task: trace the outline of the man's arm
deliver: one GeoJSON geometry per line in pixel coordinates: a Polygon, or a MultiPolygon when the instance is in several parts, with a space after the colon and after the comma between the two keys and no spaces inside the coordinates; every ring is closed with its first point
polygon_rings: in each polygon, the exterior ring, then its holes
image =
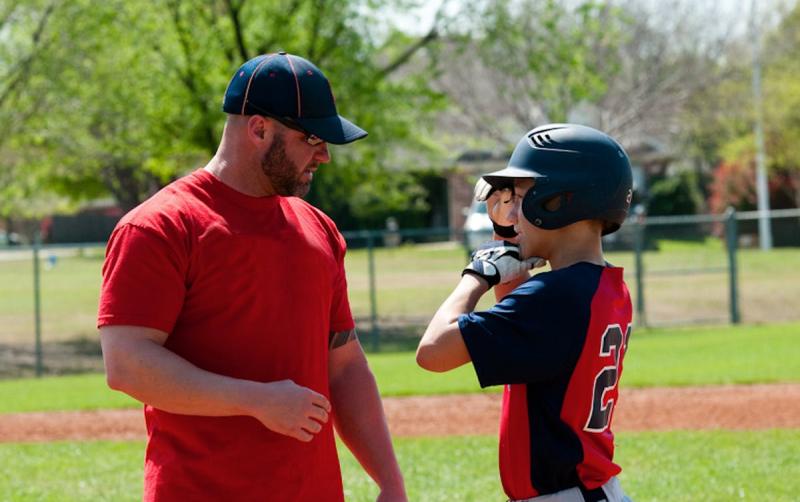
{"type": "Polygon", "coordinates": [[[271,430],[304,441],[310,441],[328,419],[330,404],[323,395],[287,380],[266,383],[233,378],[209,372],[199,368],[164,347],[168,334],[155,329],[133,326],[105,326],[99,329],[108,385],[113,389],[124,392],[142,402],[171,413],[207,416],[224,416],[245,415],[255,417],[271,430]]]}
{"type": "Polygon", "coordinates": [[[365,470],[381,489],[378,501],[407,501],[402,475],[395,456],[385,416],[375,380],[354,330],[332,334],[329,361],[330,391],[334,414],[334,423],[338,434],[365,470]]]}

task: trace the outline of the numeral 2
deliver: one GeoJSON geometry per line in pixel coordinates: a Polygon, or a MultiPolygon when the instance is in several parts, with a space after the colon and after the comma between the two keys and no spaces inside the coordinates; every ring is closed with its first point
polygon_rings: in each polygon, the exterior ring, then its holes
{"type": "Polygon", "coordinates": [[[608,427],[614,404],[613,398],[604,406],[603,399],[605,393],[617,387],[619,372],[619,365],[623,354],[627,349],[627,345],[632,326],[628,324],[624,335],[620,326],[615,324],[607,327],[601,339],[600,356],[609,356],[614,350],[614,365],[605,367],[596,375],[594,387],[591,413],[583,430],[591,432],[602,432],[608,427]]]}

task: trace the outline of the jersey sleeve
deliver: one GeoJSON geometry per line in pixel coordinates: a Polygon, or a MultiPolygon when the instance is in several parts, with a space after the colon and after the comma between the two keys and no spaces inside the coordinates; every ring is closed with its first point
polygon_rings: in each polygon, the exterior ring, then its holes
{"type": "Polygon", "coordinates": [[[481,386],[524,383],[542,381],[569,373],[577,362],[583,343],[590,316],[590,305],[575,297],[568,289],[534,277],[521,285],[488,311],[463,314],[458,319],[458,325],[472,361],[481,386]]]}
{"type": "Polygon", "coordinates": [[[165,237],[147,229],[129,223],[116,228],[109,241],[103,271],[103,280],[100,297],[98,319],[98,327],[113,325],[129,325],[153,328],[168,333],[172,331],[182,306],[186,292],[186,279],[187,259],[177,243],[171,245],[165,237]]]}
{"type": "Polygon", "coordinates": [[[336,255],[336,271],[334,275],[333,293],[330,312],[331,326],[330,331],[337,332],[353,329],[354,323],[348,298],[346,274],[344,266],[344,258],[346,251],[346,244],[342,235],[337,230],[336,235],[336,241],[333,245],[333,249],[336,255]]]}

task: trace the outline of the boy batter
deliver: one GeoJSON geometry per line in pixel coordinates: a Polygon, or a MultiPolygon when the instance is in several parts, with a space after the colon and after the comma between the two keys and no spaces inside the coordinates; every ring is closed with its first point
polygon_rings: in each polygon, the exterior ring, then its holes
{"type": "Polygon", "coordinates": [[[619,502],[626,500],[616,476],[621,470],[613,461],[614,444],[611,423],[618,396],[618,383],[631,329],[632,306],[621,268],[610,266],[603,258],[600,236],[616,231],[625,219],[631,201],[632,181],[629,159],[620,145],[606,134],[588,127],[568,124],[552,124],[532,130],[520,140],[506,168],[483,176],[475,195],[488,203],[496,234],[508,240],[490,242],[474,254],[473,260],[463,271],[461,281],[434,316],[417,349],[417,364],[431,371],[444,372],[472,361],[481,386],[505,384],[500,432],[500,474],[505,493],[513,501],[581,502],[605,500],[619,502]],[[499,303],[486,312],[473,312],[478,300],[494,285],[499,303]],[[548,261],[551,270],[528,277],[528,269],[548,261]]]}

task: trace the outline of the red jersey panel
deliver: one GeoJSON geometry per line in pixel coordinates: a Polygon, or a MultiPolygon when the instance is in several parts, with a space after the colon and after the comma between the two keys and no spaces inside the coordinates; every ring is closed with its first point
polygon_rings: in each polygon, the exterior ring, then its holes
{"type": "MultiPolygon", "coordinates": [[[[343,262],[346,244],[331,220],[320,211],[296,197],[249,197],[232,189],[204,170],[199,170],[165,188],[122,219],[109,240],[97,326],[132,325],[156,328],[169,334],[165,346],[198,367],[220,374],[263,382],[288,379],[328,396],[328,333],[352,329],[353,323],[347,298],[343,262]]],[[[342,500],[342,485],[331,420],[309,444],[272,432],[252,417],[204,417],[173,414],[145,405],[148,441],[145,463],[145,500],[342,500]]]]}
{"type": "Polygon", "coordinates": [[[500,431],[500,474],[506,494],[513,499],[523,499],[551,493],[581,485],[589,489],[598,488],[621,470],[613,461],[613,435],[610,428],[624,353],[630,333],[632,306],[621,268],[604,267],[588,263],[579,263],[566,268],[538,274],[521,285],[488,311],[470,313],[459,317],[459,326],[482,386],[505,384],[500,431]]]}
{"type": "Polygon", "coordinates": [[[610,426],[612,420],[614,404],[618,401],[618,384],[622,369],[622,364],[631,330],[632,309],[628,291],[622,279],[622,269],[604,269],[591,305],[591,318],[583,350],[573,372],[564,401],[561,417],[575,432],[581,440],[584,459],[577,467],[579,477],[586,488],[593,489],[605,484],[609,477],[618,474],[622,469],[612,462],[614,450],[613,435],[610,426]]]}

